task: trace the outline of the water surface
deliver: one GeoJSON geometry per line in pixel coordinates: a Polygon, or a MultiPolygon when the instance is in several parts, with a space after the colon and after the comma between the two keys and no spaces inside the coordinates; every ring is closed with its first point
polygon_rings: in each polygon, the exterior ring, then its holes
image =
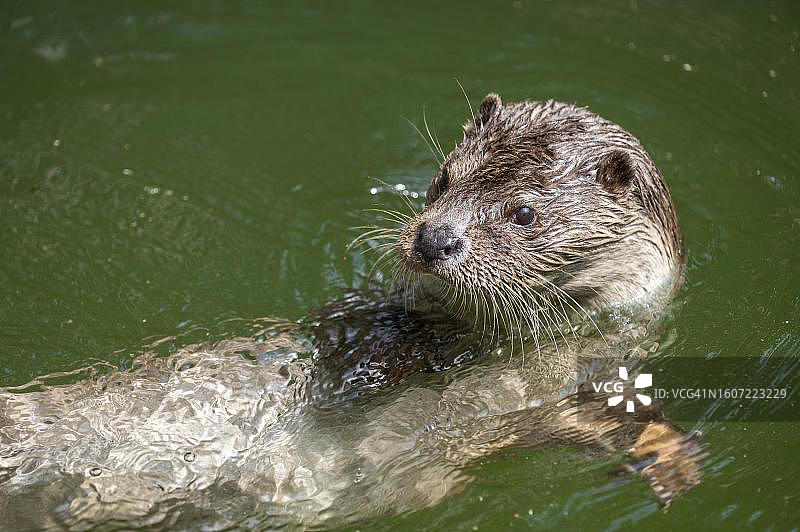
{"type": "MultiPolygon", "coordinates": [[[[367,269],[363,257],[345,247],[355,233],[350,228],[375,218],[362,210],[374,203],[400,205],[392,193],[376,187],[375,178],[423,192],[436,166],[424,142],[404,118],[420,123],[424,111],[443,146],[452,146],[469,112],[457,79],[474,105],[490,90],[507,100],[553,98],[585,105],[638,135],[668,180],[684,231],[689,259],[688,276],[667,329],[675,333],[667,356],[797,356],[799,349],[800,170],[798,101],[800,10],[795,2],[595,2],[567,3],[522,1],[497,4],[450,2],[380,5],[364,2],[267,6],[251,2],[70,5],[36,2],[6,3],[0,10],[0,341],[0,386],[18,385],[44,374],[77,368],[99,359],[124,367],[154,339],[176,336],[175,344],[240,335],[260,316],[298,317],[356,285],[367,269]]],[[[662,513],[640,480],[611,477],[609,464],[573,448],[518,450],[500,453],[471,466],[478,481],[440,505],[364,524],[374,529],[579,527],[720,528],[790,529],[800,524],[796,423],[706,423],[702,427],[709,452],[704,482],[662,513]]]]}

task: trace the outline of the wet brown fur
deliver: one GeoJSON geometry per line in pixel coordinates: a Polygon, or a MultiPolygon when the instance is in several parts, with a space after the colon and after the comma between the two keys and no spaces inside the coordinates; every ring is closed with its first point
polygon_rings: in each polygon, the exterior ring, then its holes
{"type": "Polygon", "coordinates": [[[497,94],[488,94],[475,117],[464,126],[464,139],[445,159],[427,191],[425,210],[407,224],[397,243],[405,267],[414,272],[432,274],[468,298],[505,291],[507,287],[527,287],[541,297],[558,298],[558,293],[588,309],[651,300],[657,293],[670,290],[683,262],[682,238],[669,191],[661,175],[637,139],[622,128],[581,107],[552,101],[503,104],[497,94]],[[426,264],[414,247],[414,239],[422,224],[450,223],[467,244],[458,259],[439,264],[426,264]],[[511,223],[511,214],[524,205],[536,212],[536,222],[524,227],[511,223]]]}

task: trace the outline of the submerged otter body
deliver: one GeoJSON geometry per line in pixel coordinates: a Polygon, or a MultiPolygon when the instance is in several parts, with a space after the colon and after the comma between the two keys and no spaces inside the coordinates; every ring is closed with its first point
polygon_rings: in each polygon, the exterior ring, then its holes
{"type": "Polygon", "coordinates": [[[474,459],[511,445],[578,443],[608,451],[630,448],[633,460],[646,460],[642,473],[665,504],[699,480],[695,446],[655,413],[635,427],[601,415],[592,424],[577,421],[574,397],[580,383],[577,356],[594,355],[612,366],[616,356],[634,353],[649,334],[650,320],[678,284],[683,260],[681,238],[669,193],[657,169],[631,134],[583,109],[555,102],[504,104],[490,94],[465,129],[464,141],[446,158],[428,190],[425,208],[394,228],[374,230],[363,241],[386,240],[395,262],[397,286],[387,298],[370,293],[354,294],[327,306],[305,323],[271,327],[256,339],[228,340],[213,346],[190,346],[167,358],[144,357],[135,368],[68,385],[51,386],[39,379],[30,391],[0,390],[0,519],[18,527],[87,527],[112,524],[181,528],[337,524],[434,504],[470,483],[464,467],[474,459]],[[639,308],[619,319],[619,308],[639,308]]]}

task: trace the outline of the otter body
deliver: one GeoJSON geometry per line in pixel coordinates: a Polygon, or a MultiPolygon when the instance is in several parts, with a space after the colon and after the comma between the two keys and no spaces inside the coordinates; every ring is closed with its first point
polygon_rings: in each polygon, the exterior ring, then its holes
{"type": "Polygon", "coordinates": [[[474,459],[511,445],[579,443],[609,451],[632,448],[632,458],[650,460],[642,472],[664,504],[699,480],[695,450],[677,429],[653,415],[636,429],[609,416],[591,424],[578,422],[573,397],[580,383],[577,356],[593,355],[606,361],[635,351],[646,340],[652,318],[678,284],[683,258],[680,233],[668,191],[657,169],[631,134],[583,109],[553,102],[503,105],[498,96],[489,94],[465,129],[464,140],[447,156],[432,182],[422,212],[402,216],[400,227],[375,230],[362,241],[386,240],[393,253],[397,288],[387,297],[357,293],[326,307],[304,324],[270,328],[258,339],[228,340],[213,346],[190,346],[167,358],[143,357],[132,371],[118,371],[71,385],[50,386],[41,378],[31,390],[0,390],[0,519],[14,527],[88,527],[123,522],[128,526],[269,526],[349,523],[357,519],[434,504],[470,483],[462,468],[474,459]],[[636,308],[620,319],[619,310],[636,308]]]}

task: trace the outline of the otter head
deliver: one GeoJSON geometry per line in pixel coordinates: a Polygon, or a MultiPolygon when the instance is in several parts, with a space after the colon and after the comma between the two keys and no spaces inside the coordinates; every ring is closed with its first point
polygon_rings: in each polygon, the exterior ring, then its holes
{"type": "Polygon", "coordinates": [[[600,308],[642,300],[673,285],[681,264],[681,238],[670,196],[662,177],[637,140],[623,129],[582,108],[552,101],[503,104],[496,94],[487,95],[473,119],[464,126],[464,138],[445,159],[429,186],[424,209],[406,225],[396,243],[404,270],[433,276],[463,303],[499,307],[520,313],[553,308],[600,308]]]}

